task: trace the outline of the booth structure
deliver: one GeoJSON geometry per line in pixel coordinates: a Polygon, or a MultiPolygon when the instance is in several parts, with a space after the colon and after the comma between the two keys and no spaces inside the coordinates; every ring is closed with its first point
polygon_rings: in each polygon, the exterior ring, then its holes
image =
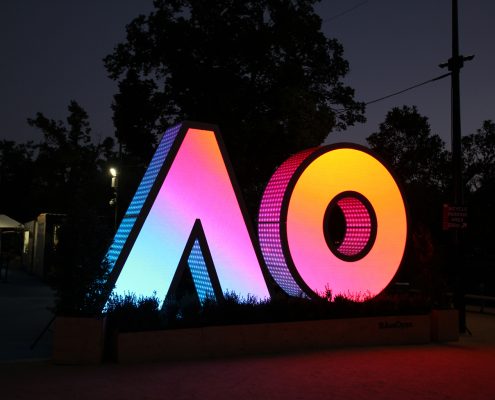
{"type": "Polygon", "coordinates": [[[35,220],[24,223],[24,232],[22,254],[22,265],[27,271],[45,280],[53,271],[52,260],[55,253],[58,242],[59,230],[65,218],[64,214],[41,213],[35,220]]]}

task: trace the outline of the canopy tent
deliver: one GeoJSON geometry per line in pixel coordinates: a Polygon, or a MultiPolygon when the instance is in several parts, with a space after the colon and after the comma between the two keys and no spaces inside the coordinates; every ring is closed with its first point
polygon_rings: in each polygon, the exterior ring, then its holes
{"type": "Polygon", "coordinates": [[[3,214],[0,214],[0,280],[7,281],[8,271],[12,256],[10,252],[11,252],[12,245],[7,240],[7,252],[3,252],[1,251],[6,248],[5,243],[2,246],[3,239],[8,239],[12,234],[19,235],[24,227],[21,223],[3,214]],[[2,275],[2,270],[5,272],[2,275]]]}
{"type": "Polygon", "coordinates": [[[7,229],[21,229],[23,228],[23,224],[11,218],[4,214],[0,214],[0,230],[7,229]]]}

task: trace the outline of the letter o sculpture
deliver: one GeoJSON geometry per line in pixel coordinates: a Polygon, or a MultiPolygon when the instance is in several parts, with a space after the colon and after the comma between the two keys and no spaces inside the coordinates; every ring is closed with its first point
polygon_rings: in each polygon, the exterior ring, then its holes
{"type": "Polygon", "coordinates": [[[330,289],[333,295],[341,295],[358,301],[378,295],[390,282],[399,268],[404,252],[407,236],[407,217],[403,197],[396,181],[389,170],[366,148],[351,143],[320,147],[299,152],[285,161],[272,176],[263,194],[258,217],[258,232],[262,253],[270,273],[281,288],[289,295],[314,297],[330,289]]]}

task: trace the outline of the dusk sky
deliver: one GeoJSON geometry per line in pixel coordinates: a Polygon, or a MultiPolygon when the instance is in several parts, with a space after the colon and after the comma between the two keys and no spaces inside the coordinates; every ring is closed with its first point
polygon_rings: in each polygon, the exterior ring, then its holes
{"type": "MultiPolygon", "coordinates": [[[[79,102],[89,114],[95,140],[113,135],[111,108],[112,96],[117,92],[117,84],[108,78],[102,60],[117,44],[125,39],[125,25],[139,14],[147,14],[153,9],[151,0],[88,0],[84,1],[66,0],[3,0],[0,4],[0,46],[2,53],[0,60],[0,138],[22,142],[29,140],[40,141],[41,133],[27,125],[26,120],[40,110],[49,118],[66,120],[68,102],[73,99],[79,102]]],[[[339,39],[345,50],[344,56],[349,61],[351,70],[345,81],[356,90],[356,100],[368,102],[448,72],[437,65],[447,61],[451,54],[451,0],[373,0],[365,1],[325,0],[316,8],[324,21],[323,29],[327,36],[339,39]]],[[[495,2],[488,0],[459,0],[460,52],[465,56],[475,54],[475,59],[467,63],[461,72],[462,120],[463,135],[475,132],[485,119],[495,119],[495,59],[493,41],[495,37],[495,2]]],[[[376,130],[388,111],[395,106],[416,105],[420,113],[428,117],[434,133],[438,133],[450,146],[450,77],[368,106],[366,114],[368,121],[343,133],[331,135],[330,141],[350,141],[365,143],[365,138],[376,130]]]]}

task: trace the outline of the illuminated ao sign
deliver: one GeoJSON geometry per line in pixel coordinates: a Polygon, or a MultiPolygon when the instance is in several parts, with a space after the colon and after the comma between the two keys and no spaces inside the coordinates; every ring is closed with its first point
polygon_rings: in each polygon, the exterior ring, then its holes
{"type": "Polygon", "coordinates": [[[311,297],[329,288],[335,294],[365,294],[374,296],[384,289],[395,275],[403,256],[407,233],[406,214],[402,195],[390,172],[364,148],[354,145],[328,146],[307,150],[290,157],[272,176],[262,197],[258,220],[259,246],[256,241],[217,128],[213,126],[186,122],[171,128],[166,131],[123,219],[107,255],[111,267],[110,284],[115,285],[114,292],[120,294],[130,292],[145,296],[156,295],[160,300],[174,293],[186,269],[190,270],[199,299],[203,300],[208,296],[221,300],[225,291],[232,291],[243,297],[253,295],[259,298],[267,298],[269,294],[266,282],[268,273],[287,294],[295,296],[303,295],[311,297]]]}

